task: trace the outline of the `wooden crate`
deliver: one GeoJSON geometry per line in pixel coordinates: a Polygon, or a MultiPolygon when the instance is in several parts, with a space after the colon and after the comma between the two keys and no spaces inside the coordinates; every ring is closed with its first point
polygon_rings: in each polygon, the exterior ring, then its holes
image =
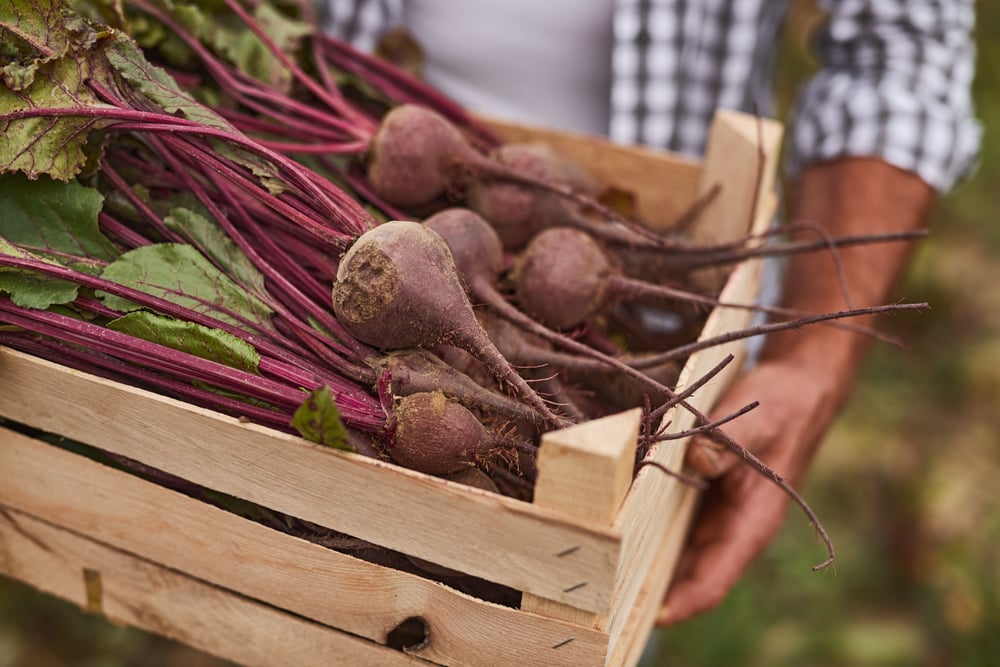
{"type": "MultiPolygon", "coordinates": [[[[545,435],[534,504],[479,491],[357,455],[335,451],[290,436],[6,349],[0,349],[0,417],[124,456],[195,483],[423,559],[523,591],[520,610],[485,602],[424,578],[366,562],[262,526],[8,428],[0,428],[0,572],[123,624],[137,626],[245,665],[634,665],[646,641],[688,527],[696,493],[649,466],[631,476],[640,411],[634,410],[545,435]],[[400,652],[386,647],[389,633],[407,619],[421,619],[428,632],[425,643],[400,652]]],[[[723,189],[701,218],[700,235],[720,241],[766,225],[774,211],[773,180],[781,130],[779,124],[721,111],[713,124],[706,158],[702,163],[644,149],[617,147],[590,138],[498,124],[508,139],[541,138],[591,169],[602,182],[638,193],[638,211],[653,224],[666,224],[717,182],[723,189]]],[[[751,302],[756,295],[758,264],[746,262],[734,271],[722,295],[728,301],[751,302]]],[[[735,343],[697,353],[683,369],[681,387],[742,347],[735,343]]],[[[748,310],[717,308],[709,317],[704,337],[745,326],[748,310]]],[[[735,362],[692,400],[706,411],[739,365],[735,362]]],[[[650,455],[675,470],[683,459],[683,443],[665,443],[650,455]]],[[[682,410],[671,416],[675,429],[687,429],[693,418],[682,410]]]]}

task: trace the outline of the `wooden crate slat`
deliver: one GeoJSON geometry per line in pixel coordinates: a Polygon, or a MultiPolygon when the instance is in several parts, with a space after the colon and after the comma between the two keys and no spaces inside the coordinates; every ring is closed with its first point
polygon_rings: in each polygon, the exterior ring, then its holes
{"type": "Polygon", "coordinates": [[[274,667],[281,664],[304,667],[412,667],[431,663],[333,629],[215,587],[159,565],[138,558],[10,508],[0,507],[0,573],[87,609],[99,601],[102,615],[114,623],[136,627],[183,643],[216,656],[250,667],[274,667]],[[88,595],[84,572],[99,573],[100,599],[88,595]]]}
{"type": "Polygon", "coordinates": [[[697,221],[689,230],[695,241],[706,243],[726,242],[740,239],[772,204],[769,196],[774,193],[783,127],[779,122],[729,110],[718,110],[714,117],[706,147],[698,193],[703,194],[716,185],[721,187],[719,194],[704,210],[697,221]]]}
{"type": "Polygon", "coordinates": [[[609,665],[633,666],[638,663],[660,609],[663,595],[674,574],[699,494],[694,489],[687,488],[679,490],[680,497],[673,520],[667,529],[657,534],[661,537],[658,545],[650,551],[652,557],[646,564],[645,576],[640,579],[642,583],[636,595],[630,601],[624,602],[616,609],[622,620],[616,626],[617,632],[610,637],[607,661],[609,665]]]}
{"type": "Polygon", "coordinates": [[[538,471],[534,499],[534,504],[558,510],[568,515],[608,525],[614,520],[631,484],[642,410],[637,408],[543,435],[537,462],[538,471]]]}
{"type": "MultiPolygon", "coordinates": [[[[536,464],[537,474],[533,500],[534,504],[559,510],[569,515],[611,525],[631,485],[642,410],[638,408],[543,435],[536,464]]],[[[525,593],[521,605],[521,609],[591,627],[600,627],[602,616],[525,593]]]]}
{"type": "Polygon", "coordinates": [[[367,458],[336,451],[149,392],[99,378],[0,347],[0,415],[131,458],[196,483],[426,560],[591,611],[605,610],[610,603],[620,539],[616,531],[580,521],[574,522],[562,514],[494,494],[468,492],[467,488],[367,458]],[[558,556],[575,547],[570,556],[558,556]],[[588,586],[572,588],[582,580],[588,586]]]}
{"type": "MultiPolygon", "coordinates": [[[[634,624],[644,624],[641,635],[646,637],[656,617],[655,607],[664,594],[690,520],[691,492],[679,490],[676,481],[664,479],[656,470],[646,468],[638,474],[617,524],[623,532],[623,549],[618,586],[608,627],[610,638],[609,654],[624,659],[620,641],[638,630],[634,624]],[[643,595],[650,609],[640,609],[643,595]],[[660,537],[666,534],[676,540],[676,544],[660,537]],[[661,577],[654,577],[658,566],[661,577]]],[[[706,159],[701,192],[717,181],[726,187],[701,221],[720,240],[731,240],[745,233],[749,221],[749,232],[759,234],[770,226],[778,202],[772,194],[782,131],[780,123],[722,111],[716,117],[709,140],[711,160],[706,159]],[[724,214],[730,216],[724,225],[717,217],[724,214]],[[740,161],[735,167],[727,161],[740,161]]],[[[693,354],[682,370],[677,384],[680,389],[701,377],[731,352],[735,359],[689,402],[706,413],[742,367],[745,354],[745,341],[736,341],[693,354]]],[[[757,302],[762,262],[756,259],[734,267],[720,294],[720,301],[749,304],[757,302]]],[[[698,340],[746,327],[752,318],[750,310],[720,307],[712,311],[698,340]]],[[[662,443],[649,456],[671,469],[681,470],[687,441],[662,443]]],[[[694,416],[678,406],[667,416],[676,432],[693,426],[694,416]]],[[[702,233],[703,241],[711,240],[702,233]]]]}
{"type": "MultiPolygon", "coordinates": [[[[730,242],[741,239],[749,229],[761,233],[772,223],[777,203],[774,192],[783,128],[782,123],[722,109],[716,113],[710,130],[699,193],[704,193],[716,185],[721,187],[719,194],[705,209],[688,231],[694,241],[706,244],[730,242]]],[[[707,292],[716,292],[726,281],[732,266],[706,267],[691,273],[689,280],[707,292]]]]}
{"type": "Polygon", "coordinates": [[[433,636],[427,647],[415,653],[436,663],[458,665],[473,663],[486,652],[505,664],[521,664],[543,654],[548,665],[579,665],[601,660],[607,640],[606,634],[477,600],[419,576],[375,565],[284,534],[135,477],[7,429],[0,429],[0,468],[6,480],[0,487],[0,502],[170,568],[361,637],[382,642],[389,631],[407,617],[425,617],[433,636]],[[573,641],[553,649],[571,637],[573,641]]]}

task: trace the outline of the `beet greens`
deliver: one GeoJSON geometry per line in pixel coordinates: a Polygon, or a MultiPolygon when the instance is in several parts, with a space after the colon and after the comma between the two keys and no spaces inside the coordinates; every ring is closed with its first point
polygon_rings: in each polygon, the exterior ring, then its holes
{"type": "Polygon", "coordinates": [[[476,486],[530,499],[535,443],[542,431],[647,402],[643,441],[647,445],[674,437],[661,420],[677,404],[695,415],[697,432],[710,433],[795,499],[833,549],[815,515],[794,489],[690,403],[691,395],[720,368],[682,388],[674,387],[679,365],[696,350],[772,330],[884,311],[926,307],[916,303],[817,315],[761,308],[794,319],[642,354],[627,354],[605,308],[616,301],[638,299],[750,308],[663,284],[641,284],[630,276],[645,269],[654,281],[765,254],[813,251],[864,242],[910,240],[912,235],[760,245],[755,238],[709,248],[653,233],[599,202],[597,185],[544,147],[505,145],[459,106],[408,74],[316,31],[306,3],[195,3],[130,0],[116,4],[110,27],[99,3],[44,0],[0,21],[0,33],[12,54],[0,90],[0,343],[95,374],[149,389],[333,446],[389,459],[427,474],[474,479],[476,486]]]}

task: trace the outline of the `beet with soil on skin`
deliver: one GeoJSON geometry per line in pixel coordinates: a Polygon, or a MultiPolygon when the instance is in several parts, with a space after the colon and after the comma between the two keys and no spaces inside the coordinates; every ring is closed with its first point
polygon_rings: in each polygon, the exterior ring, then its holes
{"type": "Polygon", "coordinates": [[[479,324],[458,274],[449,248],[437,233],[417,222],[393,221],[381,225],[360,236],[341,260],[333,290],[333,306],[339,321],[356,339],[383,350],[421,347],[429,348],[446,343],[465,349],[489,367],[494,376],[507,384],[548,423],[557,427],[565,425],[565,420],[556,415],[499,353],[479,324]]]}
{"type": "Polygon", "coordinates": [[[606,302],[607,279],[613,270],[603,250],[585,232],[567,227],[555,227],[543,231],[534,237],[518,258],[512,274],[516,289],[516,301],[526,313],[552,329],[565,330],[579,326],[599,312],[606,302]]]}
{"type": "Polygon", "coordinates": [[[444,117],[429,109],[413,105],[400,105],[389,112],[383,119],[371,142],[367,174],[373,191],[386,201],[397,206],[410,207],[426,204],[436,199],[453,187],[455,177],[465,165],[481,162],[484,158],[466,140],[460,131],[444,117]]]}
{"type": "Polygon", "coordinates": [[[400,399],[393,412],[395,427],[393,442],[388,449],[389,454],[399,465],[432,475],[446,475],[470,468],[489,458],[495,447],[495,439],[473,413],[456,402],[446,398],[441,391],[416,393],[400,399]]]}

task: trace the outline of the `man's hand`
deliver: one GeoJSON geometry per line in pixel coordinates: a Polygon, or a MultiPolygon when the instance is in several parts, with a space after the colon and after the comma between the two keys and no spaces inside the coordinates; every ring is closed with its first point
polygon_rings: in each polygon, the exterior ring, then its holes
{"type": "MultiPolygon", "coordinates": [[[[759,364],[741,377],[711,414],[720,417],[756,400],[761,407],[726,425],[723,430],[798,488],[826,431],[848,395],[868,341],[864,335],[828,326],[806,328],[769,335],[759,364]]],[[[687,463],[714,481],[703,502],[657,624],[673,624],[714,607],[723,600],[753,558],[769,544],[781,527],[790,499],[781,489],[719,446],[702,437],[688,448],[687,463]]],[[[809,168],[803,175],[792,220],[817,224],[832,236],[920,229],[933,196],[930,188],[916,176],[875,159],[847,158],[809,168]]],[[[815,314],[884,303],[910,252],[906,244],[893,243],[857,247],[838,251],[840,271],[827,253],[810,253],[789,258],[782,306],[815,314]]],[[[870,325],[868,319],[855,323],[870,325]]]]}
{"type": "MultiPolygon", "coordinates": [[[[781,527],[790,499],[781,489],[731,454],[708,442],[700,442],[690,448],[689,463],[708,478],[716,479],[702,507],[678,569],[677,576],[659,618],[660,625],[672,624],[713,608],[720,603],[735,584],[750,561],[768,545],[781,527]]],[[[718,406],[717,415],[728,414],[755,400],[760,401],[760,408],[730,423],[725,431],[739,443],[752,443],[755,454],[794,486],[798,486],[811,460],[815,447],[833,412],[832,387],[795,364],[769,362],[760,365],[742,377],[718,406]],[[795,391],[788,396],[783,387],[794,387],[795,391]]],[[[821,548],[817,553],[817,563],[825,555],[821,548]]]]}

